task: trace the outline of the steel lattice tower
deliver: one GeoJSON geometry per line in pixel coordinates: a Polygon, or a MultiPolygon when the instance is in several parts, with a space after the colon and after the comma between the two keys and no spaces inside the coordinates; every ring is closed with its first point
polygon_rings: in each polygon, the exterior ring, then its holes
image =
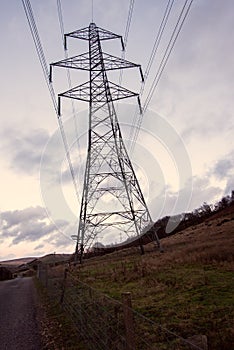
{"type": "MultiPolygon", "coordinates": [[[[85,70],[89,72],[89,81],[75,87],[59,95],[59,115],[61,97],[65,97],[89,102],[88,148],[80,213],[80,218],[77,239],[76,253],[80,252],[80,259],[82,258],[83,250],[101,234],[112,235],[118,232],[125,233],[128,239],[140,237],[143,231],[148,225],[152,224],[152,220],[126,149],[123,140],[113,101],[136,96],[140,105],[139,95],[107,80],[107,71],[112,70],[138,67],[143,78],[141,66],[103,52],[100,41],[120,38],[124,50],[122,37],[111,32],[98,27],[93,22],[87,27],[64,35],[65,49],[67,45],[67,36],[88,41],[89,45],[89,52],[51,64],[51,74],[53,66],[85,70]]],[[[155,239],[160,248],[160,243],[156,232],[155,239]]],[[[140,242],[142,254],[143,248],[140,242]]]]}

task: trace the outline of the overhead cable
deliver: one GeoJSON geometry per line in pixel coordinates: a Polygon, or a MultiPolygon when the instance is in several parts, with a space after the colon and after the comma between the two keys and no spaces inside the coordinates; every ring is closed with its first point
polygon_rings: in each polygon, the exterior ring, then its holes
{"type": "Polygon", "coordinates": [[[79,201],[79,196],[77,184],[75,179],[75,175],[69,151],[69,148],[66,136],[63,128],[62,121],[59,115],[58,106],[53,86],[49,79],[49,72],[48,67],[41,42],[38,30],[36,24],[32,8],[29,0],[22,0],[23,7],[27,18],[30,29],[31,34],[35,45],[36,50],[43,72],[46,83],[49,90],[53,105],[57,116],[58,122],[60,128],[61,134],[65,149],[66,155],[70,170],[77,198],[79,201]]]}
{"type": "Polygon", "coordinates": [[[175,0],[169,0],[167,4],[166,9],[165,11],[156,37],[152,50],[144,75],[144,81],[146,80],[148,76],[157,52],[159,45],[161,41],[162,36],[166,26],[174,1],[175,0]]]}
{"type": "Polygon", "coordinates": [[[175,27],[172,34],[169,42],[166,49],[163,57],[160,64],[157,72],[154,79],[147,97],[143,106],[143,112],[145,112],[151,100],[156,87],[157,87],[159,81],[161,77],[163,71],[167,63],[173,49],[175,45],[177,39],[180,33],[185,20],[187,16],[193,1],[194,0],[190,0],[190,2],[186,10],[186,12],[185,9],[188,2],[188,0],[186,0],[178,19],[175,27]],[[182,15],[185,10],[184,16],[182,15]]]}
{"type": "MultiPolygon", "coordinates": [[[[142,96],[144,91],[145,85],[151,69],[153,63],[160,43],[171,11],[174,1],[175,0],[168,0],[164,14],[154,42],[154,43],[146,68],[144,75],[144,79],[142,82],[140,92],[140,96],[142,96]]],[[[131,153],[131,148],[132,144],[131,143],[133,138],[135,127],[137,124],[137,119],[139,112],[138,108],[136,108],[133,119],[129,135],[130,151],[131,153]]]]}
{"type": "Polygon", "coordinates": [[[159,82],[166,65],[168,61],[177,39],[181,31],[183,25],[191,7],[193,0],[187,1],[189,0],[186,0],[181,11],[174,29],[161,61],[147,96],[142,108],[142,113],[139,117],[135,128],[135,132],[134,136],[132,140],[131,149],[131,151],[133,151],[140,129],[142,123],[143,117],[146,111],[153,96],[155,90],[159,82]],[[186,8],[187,5],[187,10],[186,8]]]}
{"type": "MultiPolygon", "coordinates": [[[[135,0],[130,0],[128,14],[126,25],[124,36],[123,43],[124,41],[124,49],[122,53],[122,59],[125,59],[126,48],[128,40],[129,30],[130,32],[130,26],[131,24],[135,0]]],[[[123,73],[123,69],[121,69],[120,72],[119,81],[119,85],[123,84],[122,83],[123,73]]]]}
{"type": "MultiPolygon", "coordinates": [[[[64,39],[64,35],[65,33],[64,28],[64,24],[62,10],[61,1],[59,0],[57,0],[57,6],[58,16],[60,28],[61,36],[63,44],[64,51],[64,55],[65,59],[68,59],[68,52],[66,48],[65,50],[64,39]]],[[[82,162],[81,156],[79,139],[78,134],[78,127],[77,123],[76,114],[75,104],[73,99],[71,99],[72,112],[73,120],[75,128],[75,139],[77,147],[79,164],[83,163],[82,162]]],[[[70,90],[72,87],[71,76],[69,68],[66,69],[68,84],[70,90]]],[[[80,203],[80,199],[78,196],[78,200],[80,203]]],[[[78,182],[78,177],[77,180],[78,182]]]]}

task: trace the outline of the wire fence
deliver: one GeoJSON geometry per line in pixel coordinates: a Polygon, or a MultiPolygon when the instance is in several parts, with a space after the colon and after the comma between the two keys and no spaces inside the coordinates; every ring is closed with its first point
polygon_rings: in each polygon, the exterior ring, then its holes
{"type": "Polygon", "coordinates": [[[77,331],[77,337],[81,339],[86,349],[97,350],[164,350],[168,349],[173,350],[181,350],[206,349],[206,347],[194,344],[189,341],[162,327],[146,317],[132,309],[130,293],[122,293],[122,302],[109,297],[79,280],[79,278],[68,269],[65,269],[64,274],[54,268],[48,268],[46,264],[38,266],[38,278],[46,289],[49,297],[56,303],[60,304],[77,331]]]}

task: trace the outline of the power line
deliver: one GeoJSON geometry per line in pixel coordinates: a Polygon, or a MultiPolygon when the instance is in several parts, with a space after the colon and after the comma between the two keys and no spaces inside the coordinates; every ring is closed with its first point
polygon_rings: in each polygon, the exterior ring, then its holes
{"type": "Polygon", "coordinates": [[[91,0],[91,12],[92,16],[91,17],[93,23],[94,13],[94,4],[93,0],[91,0]]]}
{"type": "Polygon", "coordinates": [[[127,21],[125,33],[124,38],[124,43],[125,47],[126,47],[128,39],[128,36],[130,28],[132,17],[134,5],[135,0],[134,2],[134,0],[130,0],[129,9],[127,21]]]}
{"type": "Polygon", "coordinates": [[[52,101],[56,114],[58,114],[58,108],[56,99],[54,91],[52,86],[49,81],[49,72],[45,57],[41,43],[39,35],[34,18],[33,13],[30,2],[29,0],[22,0],[22,2],[24,9],[28,22],[30,29],[31,34],[34,42],[37,54],[42,68],[45,80],[51,95],[52,101]]]}
{"type": "MultiPolygon", "coordinates": [[[[130,0],[128,14],[126,25],[124,36],[124,41],[123,39],[124,45],[124,49],[122,53],[122,59],[125,59],[126,49],[130,27],[131,24],[135,0],[130,0]]],[[[120,72],[119,81],[119,85],[123,84],[122,83],[123,73],[123,69],[121,69],[120,72]]]]}
{"type": "Polygon", "coordinates": [[[69,166],[76,194],[78,200],[79,202],[79,197],[78,190],[75,178],[75,174],[71,160],[67,139],[64,130],[61,118],[59,114],[58,106],[55,93],[52,84],[49,79],[49,72],[44,53],[39,34],[36,24],[32,8],[29,0],[22,0],[23,7],[27,18],[30,29],[31,34],[35,45],[36,50],[43,72],[46,83],[49,90],[53,105],[57,116],[58,122],[60,129],[63,142],[65,148],[66,156],[69,166]]]}
{"type": "Polygon", "coordinates": [[[186,7],[188,0],[186,0],[178,19],[175,27],[172,34],[169,42],[165,51],[164,55],[162,59],[155,77],[151,86],[143,107],[144,112],[147,108],[151,100],[156,87],[157,87],[159,81],[161,77],[163,71],[168,61],[170,55],[174,47],[176,41],[180,33],[185,20],[187,16],[193,1],[194,0],[190,0],[190,2],[185,13],[183,19],[182,17],[186,7]]]}
{"type": "Polygon", "coordinates": [[[144,114],[146,111],[151,100],[155,90],[158,84],[169,58],[174,47],[177,39],[181,31],[182,27],[191,7],[193,0],[190,0],[189,5],[187,6],[188,0],[186,0],[181,11],[174,29],[161,61],[159,67],[152,83],[144,104],[142,110],[142,114],[140,115],[135,128],[135,132],[134,136],[132,140],[131,149],[132,152],[133,150],[139,133],[143,118],[144,114]],[[185,11],[186,5],[187,9],[185,11]]]}
{"type": "Polygon", "coordinates": [[[159,28],[158,33],[155,40],[151,54],[145,72],[144,76],[144,80],[146,80],[148,76],[157,52],[159,45],[161,41],[162,36],[166,26],[172,7],[174,3],[174,0],[169,0],[167,4],[166,9],[164,13],[162,21],[159,28]]]}
{"type": "MultiPolygon", "coordinates": [[[[78,128],[76,116],[76,111],[75,106],[73,98],[71,101],[72,111],[73,120],[75,128],[75,139],[77,147],[78,155],[78,160],[81,165],[82,162],[80,150],[80,146],[78,134],[78,128]]],[[[64,44],[64,33],[65,35],[64,27],[64,23],[63,18],[61,1],[59,0],[57,0],[57,6],[58,16],[62,41],[64,44]]],[[[72,84],[70,71],[69,68],[66,70],[68,83],[69,89],[73,88],[72,87],[72,84]]],[[[64,51],[64,55],[65,59],[68,59],[68,52],[64,45],[63,44],[64,51]]],[[[80,204],[80,199],[78,196],[78,200],[80,204]]]]}
{"type": "MultiPolygon", "coordinates": [[[[147,65],[144,75],[144,80],[141,85],[140,94],[140,96],[142,96],[144,91],[145,85],[147,79],[154,60],[160,43],[170,14],[174,1],[175,0],[168,0],[164,14],[157,34],[155,40],[147,65]]],[[[139,113],[137,108],[135,111],[129,135],[130,145],[130,152],[131,150],[131,145],[132,147],[131,141],[133,137],[136,123],[137,123],[137,118],[139,113]]]]}

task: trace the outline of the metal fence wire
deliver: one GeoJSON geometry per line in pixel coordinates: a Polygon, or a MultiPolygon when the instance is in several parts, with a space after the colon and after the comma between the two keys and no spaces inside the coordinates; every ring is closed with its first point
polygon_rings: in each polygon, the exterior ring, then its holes
{"type": "Polygon", "coordinates": [[[55,302],[60,303],[66,314],[76,328],[78,337],[87,349],[96,350],[170,350],[183,350],[204,349],[199,346],[193,344],[189,341],[162,327],[146,317],[132,309],[131,304],[131,293],[122,293],[122,303],[104,294],[81,281],[70,271],[66,268],[64,276],[55,269],[40,265],[38,269],[38,278],[47,290],[48,296],[55,302]]]}

